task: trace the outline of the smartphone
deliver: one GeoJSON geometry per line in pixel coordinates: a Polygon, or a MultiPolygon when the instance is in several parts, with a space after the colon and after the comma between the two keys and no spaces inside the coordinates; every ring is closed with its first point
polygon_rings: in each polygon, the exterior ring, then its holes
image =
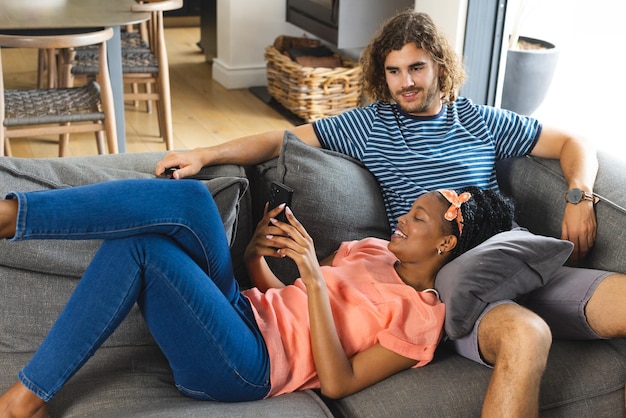
{"type": "MultiPolygon", "coordinates": [[[[291,206],[292,199],[293,193],[293,189],[281,183],[273,181],[270,186],[270,190],[269,203],[268,210],[272,210],[284,202],[287,206],[291,206]]],[[[284,210],[276,216],[277,220],[284,222],[288,222],[285,214],[284,210]]]]}
{"type": "Polygon", "coordinates": [[[171,167],[166,169],[165,169],[163,173],[158,176],[158,178],[167,179],[173,179],[173,175],[175,171],[179,169],[179,167],[171,167]]]}

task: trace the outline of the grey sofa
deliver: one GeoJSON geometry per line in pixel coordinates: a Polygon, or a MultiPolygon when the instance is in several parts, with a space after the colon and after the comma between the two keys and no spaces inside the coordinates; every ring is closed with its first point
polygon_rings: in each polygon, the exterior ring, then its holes
{"type": "MultiPolygon", "coordinates": [[[[255,402],[232,404],[202,402],[187,398],[176,390],[167,363],[153,342],[136,308],[109,340],[49,405],[52,416],[139,417],[253,416],[344,417],[478,417],[491,370],[455,355],[445,343],[440,346],[432,363],[422,368],[405,371],[365,390],[340,400],[329,400],[310,390],[255,402]]],[[[250,285],[240,258],[257,221],[271,180],[280,180],[297,189],[292,208],[314,238],[319,257],[329,254],[343,240],[374,236],[386,238],[390,235],[376,182],[364,168],[348,158],[326,151],[310,148],[287,135],[280,158],[254,167],[222,166],[204,168],[197,178],[205,182],[217,200],[231,244],[237,277],[243,287],[250,285]]],[[[0,391],[10,387],[20,367],[29,359],[62,307],[99,243],[54,241],[12,243],[0,242],[0,391]]],[[[606,341],[555,341],[541,386],[541,417],[624,417],[626,366],[626,339],[606,341]]],[[[41,160],[0,158],[0,192],[66,187],[121,178],[150,177],[162,153],[147,153],[41,160]]],[[[502,161],[497,168],[502,190],[513,195],[519,208],[519,223],[535,232],[558,237],[565,185],[557,162],[531,158],[502,161]]],[[[626,181],[626,164],[606,154],[600,154],[600,171],[595,190],[602,200],[597,204],[598,241],[585,266],[626,272],[626,197],[623,192],[626,181]]],[[[284,262],[272,265],[287,282],[295,277],[294,266],[284,262]]]]}

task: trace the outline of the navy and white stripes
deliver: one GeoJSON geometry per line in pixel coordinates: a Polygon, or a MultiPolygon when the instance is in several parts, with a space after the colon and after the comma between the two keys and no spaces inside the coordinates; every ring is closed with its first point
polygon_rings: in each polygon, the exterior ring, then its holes
{"type": "Polygon", "coordinates": [[[500,159],[524,155],[532,151],[541,131],[541,125],[533,118],[518,115],[506,110],[473,104],[469,99],[461,98],[455,102],[444,106],[438,115],[425,117],[412,116],[403,112],[395,105],[376,102],[366,107],[354,109],[337,116],[314,122],[313,127],[323,147],[344,153],[361,161],[377,178],[382,189],[390,225],[394,226],[398,217],[408,211],[416,198],[425,192],[440,188],[456,189],[471,185],[486,188],[498,189],[495,174],[495,162],[500,159]]]}

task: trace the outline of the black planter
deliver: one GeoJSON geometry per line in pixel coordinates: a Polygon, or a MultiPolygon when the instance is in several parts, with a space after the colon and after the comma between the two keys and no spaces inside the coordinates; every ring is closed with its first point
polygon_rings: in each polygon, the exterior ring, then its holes
{"type": "Polygon", "coordinates": [[[531,115],[542,103],[550,86],[558,59],[559,51],[554,44],[541,40],[525,37],[519,37],[522,40],[539,45],[543,48],[528,50],[516,50],[508,49],[507,54],[504,82],[502,94],[501,107],[525,115],[531,115]]]}

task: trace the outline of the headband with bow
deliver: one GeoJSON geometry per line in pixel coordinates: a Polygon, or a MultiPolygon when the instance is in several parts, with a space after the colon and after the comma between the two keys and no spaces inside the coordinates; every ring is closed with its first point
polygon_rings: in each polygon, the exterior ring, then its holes
{"type": "Polygon", "coordinates": [[[456,219],[459,231],[459,238],[462,233],[463,223],[463,219],[462,214],[460,208],[462,203],[467,202],[472,196],[469,192],[465,192],[459,195],[453,190],[441,189],[437,191],[445,197],[451,205],[444,214],[444,218],[449,221],[452,221],[456,219]]]}

